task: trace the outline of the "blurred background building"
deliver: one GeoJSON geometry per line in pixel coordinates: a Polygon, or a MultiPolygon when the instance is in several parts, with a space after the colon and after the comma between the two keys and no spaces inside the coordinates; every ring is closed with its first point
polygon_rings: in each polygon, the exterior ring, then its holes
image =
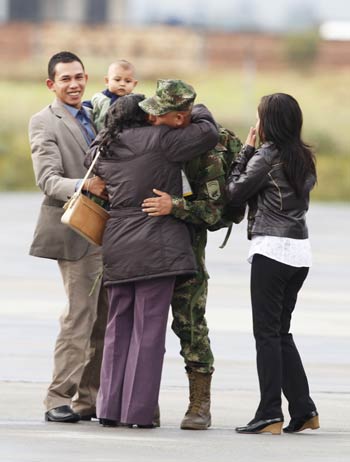
{"type": "Polygon", "coordinates": [[[279,68],[288,66],[293,59],[298,67],[331,66],[339,67],[350,66],[350,25],[343,20],[350,19],[350,2],[345,0],[227,0],[32,0],[0,0],[0,59],[9,65],[0,68],[0,76],[10,72],[14,63],[44,59],[58,50],[67,49],[80,53],[85,59],[108,60],[120,57],[137,61],[141,75],[150,77],[162,71],[183,73],[218,67],[233,68],[253,65],[258,68],[279,68]],[[330,41],[323,23],[333,20],[333,30],[341,19],[343,28],[348,29],[348,36],[333,34],[332,38],[338,37],[336,43],[330,41]]]}
{"type": "Polygon", "coordinates": [[[67,50],[77,53],[83,60],[89,75],[88,97],[103,86],[103,80],[108,64],[119,57],[135,63],[139,80],[138,91],[148,94],[154,90],[154,83],[157,78],[184,78],[195,86],[200,100],[212,108],[219,122],[237,132],[243,140],[246,135],[246,130],[255,119],[256,105],[262,95],[277,91],[283,91],[295,95],[304,109],[306,139],[316,147],[318,153],[319,185],[315,193],[322,199],[350,199],[350,159],[347,138],[350,104],[349,80],[350,74],[350,0],[0,0],[0,98],[2,102],[0,114],[0,190],[34,188],[27,134],[28,117],[50,101],[51,96],[44,85],[48,58],[58,51],[67,50]]]}
{"type": "Polygon", "coordinates": [[[350,1],[344,0],[269,0],[122,0],[0,0],[0,18],[1,22],[16,21],[61,21],[74,23],[149,24],[162,23],[176,25],[199,26],[209,28],[218,28],[228,30],[250,30],[273,31],[298,30],[311,27],[330,19],[335,20],[344,20],[344,17],[350,18],[350,1]]]}
{"type": "Polygon", "coordinates": [[[128,4],[127,0],[31,0],[0,0],[0,17],[2,22],[21,21],[37,22],[56,21],[74,23],[113,23],[126,22],[127,8],[128,4]]]}

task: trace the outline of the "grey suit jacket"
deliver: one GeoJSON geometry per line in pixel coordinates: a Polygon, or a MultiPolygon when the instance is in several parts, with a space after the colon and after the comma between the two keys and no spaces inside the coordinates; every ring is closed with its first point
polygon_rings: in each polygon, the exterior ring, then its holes
{"type": "Polygon", "coordinates": [[[55,100],[54,102],[32,117],[29,124],[29,133],[32,155],[33,166],[36,182],[45,195],[41,208],[30,251],[31,255],[46,258],[72,260],[78,260],[86,254],[90,245],[85,239],[60,222],[61,217],[64,211],[62,205],[74,194],[77,181],[83,178],[86,172],[84,165],[84,159],[88,146],[80,125],[59,100],[55,100]]]}

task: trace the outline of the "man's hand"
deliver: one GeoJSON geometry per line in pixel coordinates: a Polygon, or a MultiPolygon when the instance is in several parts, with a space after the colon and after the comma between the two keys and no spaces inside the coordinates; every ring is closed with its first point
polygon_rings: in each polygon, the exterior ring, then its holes
{"type": "Polygon", "coordinates": [[[142,211],[146,213],[150,216],[155,216],[170,215],[172,208],[172,197],[168,193],[160,191],[156,189],[152,191],[160,197],[154,197],[145,199],[142,204],[142,211]]]}
{"type": "Polygon", "coordinates": [[[88,179],[84,182],[83,189],[103,199],[108,200],[108,195],[105,188],[106,186],[105,182],[99,177],[98,176],[94,176],[94,177],[88,179]]]}

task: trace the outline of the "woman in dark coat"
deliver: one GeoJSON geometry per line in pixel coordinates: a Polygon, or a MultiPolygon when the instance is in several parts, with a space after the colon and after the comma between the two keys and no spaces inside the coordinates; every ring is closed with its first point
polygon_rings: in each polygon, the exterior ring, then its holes
{"type": "Polygon", "coordinates": [[[88,164],[98,149],[101,153],[93,171],[105,181],[110,203],[110,215],[103,239],[104,281],[109,293],[109,311],[101,373],[101,382],[97,402],[97,414],[104,425],[126,424],[152,428],[153,415],[157,405],[165,346],[165,336],[168,312],[176,275],[196,272],[196,268],[188,230],[185,224],[171,216],[150,217],[142,211],[141,205],[144,198],[152,195],[153,187],[178,196],[182,196],[181,163],[213,147],[218,139],[216,126],[210,114],[204,106],[196,106],[192,112],[192,122],[187,128],[174,129],[164,126],[155,127],[148,124],[147,115],[137,104],[144,99],[144,95],[128,95],[118,100],[109,110],[107,127],[98,136],[91,149],[88,164]]]}
{"type": "Polygon", "coordinates": [[[319,427],[318,413],[310,395],[308,383],[302,362],[290,331],[291,318],[299,292],[311,266],[311,254],[305,217],[309,203],[309,194],[316,181],[316,171],[313,153],[301,139],[302,113],[296,100],[288,94],[278,93],[263,97],[258,108],[258,121],[255,128],[251,128],[246,143],[234,164],[227,185],[227,195],[234,206],[249,201],[248,236],[252,241],[249,256],[251,264],[251,296],[253,316],[253,329],[256,342],[257,362],[261,399],[253,420],[245,426],[236,428],[238,433],[281,433],[283,418],[281,403],[281,390],[289,402],[290,423],[283,430],[288,433],[301,431],[308,428],[315,429],[319,427]],[[255,152],[256,131],[263,145],[255,152]]]}

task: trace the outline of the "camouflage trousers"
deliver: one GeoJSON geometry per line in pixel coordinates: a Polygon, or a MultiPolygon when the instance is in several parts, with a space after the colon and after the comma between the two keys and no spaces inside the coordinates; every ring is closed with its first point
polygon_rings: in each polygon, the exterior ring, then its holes
{"type": "Polygon", "coordinates": [[[196,258],[199,272],[195,275],[185,276],[178,276],[176,280],[174,292],[171,304],[173,317],[172,328],[173,332],[180,338],[181,349],[180,353],[184,358],[187,370],[195,370],[202,373],[212,373],[214,370],[213,366],[214,360],[210,345],[210,340],[208,336],[208,329],[205,314],[208,286],[208,275],[205,266],[206,229],[196,233],[193,248],[196,258]]]}

